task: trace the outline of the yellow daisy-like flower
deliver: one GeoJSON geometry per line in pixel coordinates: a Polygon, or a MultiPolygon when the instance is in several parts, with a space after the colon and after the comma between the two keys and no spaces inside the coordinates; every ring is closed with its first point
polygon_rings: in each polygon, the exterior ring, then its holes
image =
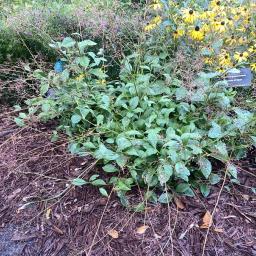
{"type": "Polygon", "coordinates": [[[219,56],[219,62],[220,66],[228,67],[232,66],[232,63],[230,55],[226,50],[222,50],[220,55],[219,56]]]}
{"type": "Polygon", "coordinates": [[[242,45],[246,44],[248,40],[247,39],[246,37],[241,37],[238,39],[238,43],[241,45],[242,45]]]}
{"type": "Polygon", "coordinates": [[[252,63],[250,66],[252,70],[252,71],[256,72],[256,63],[252,63]]]}
{"type": "Polygon", "coordinates": [[[219,0],[212,0],[210,3],[210,7],[212,8],[216,8],[217,6],[217,8],[221,6],[221,1],[219,0]]]}
{"type": "Polygon", "coordinates": [[[204,38],[204,34],[202,30],[201,30],[199,26],[196,26],[189,34],[192,39],[198,41],[202,41],[204,38]]]}
{"type": "Polygon", "coordinates": [[[190,24],[191,24],[195,22],[197,18],[197,14],[194,10],[190,9],[186,9],[182,11],[183,15],[184,22],[190,24]]]}
{"type": "Polygon", "coordinates": [[[222,33],[226,32],[227,28],[227,23],[223,20],[224,21],[216,22],[215,26],[215,30],[221,33],[222,33]]]}
{"type": "Polygon", "coordinates": [[[156,16],[156,17],[151,20],[151,22],[143,29],[147,32],[150,31],[154,29],[160,24],[161,24],[162,20],[161,16],[156,16]]]}
{"type": "Polygon", "coordinates": [[[182,29],[178,29],[173,32],[173,36],[176,40],[177,39],[181,37],[185,34],[185,31],[182,29]]]}
{"type": "Polygon", "coordinates": [[[237,37],[236,39],[235,35],[231,35],[231,36],[227,38],[225,42],[226,42],[226,44],[230,45],[228,46],[233,46],[237,44],[237,37]]]}
{"type": "Polygon", "coordinates": [[[216,71],[220,73],[224,73],[226,70],[221,66],[219,67],[217,67],[216,71]]]}
{"type": "Polygon", "coordinates": [[[163,6],[161,2],[159,1],[161,0],[157,0],[153,1],[153,2],[150,6],[152,9],[157,10],[161,9],[163,6]]]}
{"type": "Polygon", "coordinates": [[[250,53],[256,53],[256,44],[251,46],[250,47],[248,50],[250,53]]]}
{"type": "Polygon", "coordinates": [[[148,32],[156,28],[158,26],[155,24],[147,24],[149,25],[145,26],[144,30],[147,32],[148,32]]]}
{"type": "Polygon", "coordinates": [[[235,53],[234,58],[237,62],[243,62],[247,61],[249,55],[248,52],[246,52],[246,51],[242,53],[238,52],[235,53]]]}
{"type": "Polygon", "coordinates": [[[213,59],[209,57],[205,57],[204,59],[204,63],[210,65],[214,64],[213,63],[213,59]]]}

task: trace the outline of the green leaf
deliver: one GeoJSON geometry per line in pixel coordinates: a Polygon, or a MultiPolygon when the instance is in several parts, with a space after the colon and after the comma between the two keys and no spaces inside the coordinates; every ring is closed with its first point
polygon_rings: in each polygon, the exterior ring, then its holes
{"type": "Polygon", "coordinates": [[[253,146],[256,147],[256,136],[250,136],[252,140],[253,146]]]}
{"type": "Polygon", "coordinates": [[[22,120],[24,119],[18,118],[16,117],[14,120],[17,125],[21,127],[24,127],[25,125],[24,121],[22,120]]]}
{"type": "Polygon", "coordinates": [[[131,98],[129,102],[129,104],[131,108],[131,109],[135,109],[138,105],[139,101],[139,97],[136,96],[136,97],[131,98]]]}
{"type": "Polygon", "coordinates": [[[215,122],[212,123],[212,128],[210,129],[208,133],[208,137],[212,138],[214,139],[223,137],[222,136],[222,134],[221,127],[215,122]]]}
{"type": "Polygon", "coordinates": [[[198,164],[199,162],[200,169],[205,178],[208,179],[210,174],[211,174],[212,168],[211,162],[206,158],[202,157],[200,158],[198,164]]]}
{"type": "Polygon", "coordinates": [[[147,130],[148,136],[148,140],[153,147],[156,148],[156,147],[158,140],[159,136],[158,134],[161,129],[157,128],[155,129],[153,129],[147,130]]]}
{"type": "Polygon", "coordinates": [[[72,180],[72,185],[79,186],[85,185],[89,183],[83,179],[79,178],[76,178],[72,180]]]}
{"type": "Polygon", "coordinates": [[[76,43],[77,42],[73,39],[69,37],[66,37],[62,42],[61,46],[67,48],[73,47],[76,43]]]}
{"type": "Polygon", "coordinates": [[[110,173],[118,172],[118,170],[115,166],[111,164],[108,164],[104,166],[103,169],[105,172],[110,173]]]}
{"type": "Polygon", "coordinates": [[[27,116],[24,112],[20,112],[19,115],[20,118],[23,119],[27,118],[27,116]]]}
{"type": "Polygon", "coordinates": [[[209,177],[209,181],[211,185],[215,185],[215,184],[219,183],[219,182],[221,179],[219,175],[215,174],[212,173],[209,177]]]}
{"type": "Polygon", "coordinates": [[[84,53],[84,49],[89,46],[94,46],[98,44],[90,40],[85,40],[83,41],[82,41],[78,43],[78,47],[81,53],[84,53]]]}
{"type": "Polygon", "coordinates": [[[41,107],[43,112],[49,112],[51,106],[49,105],[51,104],[45,103],[44,104],[43,103],[41,107]]]}
{"type": "Polygon", "coordinates": [[[186,183],[181,183],[177,185],[175,191],[176,189],[176,192],[180,193],[184,193],[186,190],[190,188],[190,184],[186,183]]]}
{"type": "Polygon", "coordinates": [[[200,184],[200,191],[204,197],[207,197],[210,193],[210,189],[208,185],[204,184],[200,184]]]}
{"type": "Polygon", "coordinates": [[[99,189],[100,192],[103,196],[108,197],[108,193],[105,188],[102,187],[100,188],[99,189]]]}
{"type": "Polygon", "coordinates": [[[83,142],[83,146],[86,148],[84,149],[95,149],[96,148],[94,144],[91,142],[86,142],[84,144],[83,142]]]}
{"type": "Polygon", "coordinates": [[[127,164],[128,158],[126,156],[122,155],[120,155],[116,160],[117,165],[122,168],[127,164]]]}
{"type": "Polygon", "coordinates": [[[76,124],[80,122],[82,118],[80,115],[76,114],[74,114],[73,116],[72,114],[71,120],[72,124],[76,124]]]}
{"type": "Polygon", "coordinates": [[[78,63],[83,67],[87,68],[88,67],[90,63],[90,59],[88,57],[84,56],[80,57],[78,57],[77,60],[78,63]]]}
{"type": "Polygon", "coordinates": [[[95,186],[100,186],[107,185],[105,181],[101,179],[97,179],[91,182],[91,184],[95,186]]]}
{"type": "Polygon", "coordinates": [[[96,150],[94,154],[96,159],[102,159],[111,161],[116,160],[119,156],[118,154],[106,148],[104,144],[101,143],[99,146],[98,150],[96,150]]]}
{"type": "Polygon", "coordinates": [[[228,160],[228,152],[226,146],[226,144],[222,142],[218,142],[215,146],[214,144],[214,149],[212,154],[211,155],[217,159],[219,159],[219,160],[224,162],[228,160]]]}
{"type": "Polygon", "coordinates": [[[182,87],[178,88],[177,87],[175,95],[177,100],[181,100],[187,97],[188,96],[188,92],[186,88],[182,87]]]}
{"type": "Polygon", "coordinates": [[[99,68],[95,69],[91,69],[89,72],[94,75],[98,78],[100,79],[104,79],[108,76],[99,68]]]}
{"type": "Polygon", "coordinates": [[[89,182],[91,182],[95,180],[99,177],[99,174],[95,174],[91,176],[89,180],[89,182]]]}
{"type": "Polygon", "coordinates": [[[117,185],[116,183],[115,189],[119,191],[130,191],[131,189],[128,185],[121,180],[118,180],[117,185]]]}
{"type": "Polygon", "coordinates": [[[176,176],[188,182],[188,176],[190,176],[190,172],[187,167],[186,167],[184,163],[180,162],[177,162],[175,166],[176,176]]]}
{"type": "Polygon", "coordinates": [[[162,186],[167,182],[168,182],[173,173],[173,170],[171,166],[166,164],[164,165],[159,167],[158,170],[158,179],[160,183],[162,186]]]}
{"type": "Polygon", "coordinates": [[[237,179],[237,169],[235,165],[229,163],[227,166],[227,170],[230,175],[236,179],[237,179]]]}
{"type": "Polygon", "coordinates": [[[173,197],[169,192],[165,192],[161,194],[158,199],[158,202],[165,204],[166,204],[170,203],[173,197]]]}
{"type": "Polygon", "coordinates": [[[41,83],[40,89],[40,93],[41,95],[45,95],[49,89],[49,84],[43,83],[42,85],[41,83]]]}
{"type": "Polygon", "coordinates": [[[80,108],[78,108],[80,112],[83,119],[85,119],[90,112],[90,110],[86,108],[78,107],[80,108]]]}
{"type": "Polygon", "coordinates": [[[131,141],[122,136],[118,136],[116,140],[117,146],[118,146],[118,150],[122,151],[123,150],[131,146],[132,146],[131,142],[129,142],[131,141]]]}
{"type": "Polygon", "coordinates": [[[182,193],[180,194],[186,195],[192,197],[194,196],[194,193],[190,186],[190,184],[186,183],[181,183],[177,185],[175,190],[176,190],[177,193],[182,193]]]}

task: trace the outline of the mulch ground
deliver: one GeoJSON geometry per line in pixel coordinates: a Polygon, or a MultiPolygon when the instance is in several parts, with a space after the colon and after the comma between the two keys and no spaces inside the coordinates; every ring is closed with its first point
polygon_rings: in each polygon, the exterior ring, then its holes
{"type": "MultiPolygon", "coordinates": [[[[250,188],[256,187],[256,166],[255,162],[256,150],[251,150],[246,159],[238,163],[240,184],[233,184],[227,181],[221,193],[221,183],[212,188],[210,196],[206,199],[198,194],[195,198],[178,198],[185,205],[184,209],[178,209],[174,201],[170,205],[148,204],[145,212],[133,212],[123,207],[113,193],[109,199],[102,198],[97,189],[90,186],[76,187],[70,186],[70,180],[80,175],[85,178],[96,172],[101,172],[100,167],[95,165],[94,160],[88,157],[81,158],[70,155],[66,150],[67,142],[65,136],[53,144],[50,140],[50,135],[55,123],[42,124],[35,127],[23,128],[17,128],[12,121],[13,115],[10,110],[2,108],[0,130],[0,256],[28,255],[33,256],[110,255],[126,256],[137,255],[172,255],[176,256],[185,255],[202,255],[204,244],[206,240],[205,255],[256,255],[256,196],[250,188]],[[207,236],[207,229],[200,228],[203,216],[208,211],[212,212],[216,205],[216,209],[213,219],[213,223],[207,236]],[[149,227],[143,234],[138,234],[137,229],[144,225],[149,227]],[[113,238],[108,232],[113,229],[118,232],[118,238],[113,238]]],[[[129,194],[129,199],[133,202],[140,202],[140,196],[143,192],[138,189],[129,194]]]]}

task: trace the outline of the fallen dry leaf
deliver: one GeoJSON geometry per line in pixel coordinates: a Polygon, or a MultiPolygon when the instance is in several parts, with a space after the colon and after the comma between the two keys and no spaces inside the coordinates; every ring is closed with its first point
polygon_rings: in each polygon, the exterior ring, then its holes
{"type": "Polygon", "coordinates": [[[174,201],[178,209],[184,209],[185,207],[184,203],[177,197],[174,197],[174,201]]]}
{"type": "Polygon", "coordinates": [[[61,229],[54,225],[53,226],[53,230],[57,233],[61,235],[65,234],[64,233],[61,229]]]}
{"type": "Polygon", "coordinates": [[[137,227],[136,233],[139,234],[144,234],[145,232],[149,227],[150,226],[144,225],[142,226],[138,228],[137,227]]]}
{"type": "Polygon", "coordinates": [[[46,212],[46,216],[45,214],[47,220],[51,219],[50,218],[50,217],[52,210],[51,208],[48,208],[46,212]]]}
{"type": "Polygon", "coordinates": [[[215,228],[214,231],[219,233],[223,233],[225,231],[221,228],[215,228]]]}
{"type": "Polygon", "coordinates": [[[203,222],[201,226],[200,227],[200,228],[205,229],[209,228],[212,224],[212,216],[210,212],[208,211],[207,211],[204,216],[203,218],[203,222]]]}
{"type": "Polygon", "coordinates": [[[116,239],[120,236],[119,235],[118,231],[117,231],[113,229],[112,229],[107,232],[109,236],[110,235],[112,238],[116,239]]]}

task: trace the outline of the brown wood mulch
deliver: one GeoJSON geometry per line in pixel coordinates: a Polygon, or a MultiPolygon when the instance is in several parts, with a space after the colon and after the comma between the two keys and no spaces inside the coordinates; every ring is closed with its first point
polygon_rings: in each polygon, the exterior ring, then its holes
{"type": "MultiPolygon", "coordinates": [[[[95,165],[93,159],[75,157],[69,154],[66,148],[67,142],[64,136],[58,142],[52,143],[49,138],[53,124],[41,125],[28,128],[17,128],[12,121],[13,115],[7,110],[1,111],[0,138],[0,256],[7,256],[24,255],[35,256],[107,255],[112,256],[153,255],[185,255],[202,255],[207,229],[200,228],[200,224],[206,211],[211,211],[216,207],[212,225],[207,236],[204,255],[256,255],[256,194],[252,192],[251,187],[256,187],[256,166],[255,161],[256,151],[252,150],[244,160],[239,162],[239,174],[240,184],[233,184],[227,181],[223,190],[220,194],[221,183],[213,187],[207,199],[198,195],[194,198],[179,198],[184,205],[185,209],[178,209],[174,201],[170,205],[148,204],[145,212],[138,212],[130,211],[122,206],[114,194],[108,199],[102,197],[96,188],[88,186],[74,188],[70,186],[70,180],[82,174],[85,178],[96,172],[101,172],[100,168],[95,165]],[[142,234],[138,234],[137,229],[144,225],[149,227],[142,234]],[[114,238],[113,231],[117,231],[118,238],[114,238]],[[216,202],[219,194],[220,198],[217,207],[216,202]]],[[[138,189],[129,194],[129,199],[134,202],[140,202],[140,195],[141,191],[138,189]]]]}

